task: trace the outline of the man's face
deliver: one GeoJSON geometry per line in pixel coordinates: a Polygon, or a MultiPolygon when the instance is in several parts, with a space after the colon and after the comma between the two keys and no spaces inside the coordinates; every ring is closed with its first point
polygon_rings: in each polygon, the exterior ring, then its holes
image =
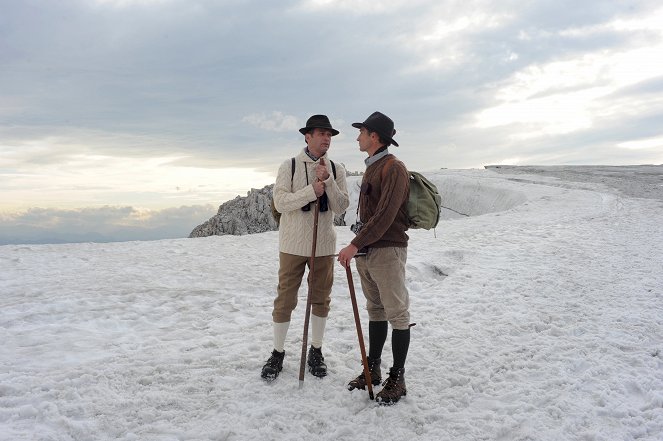
{"type": "Polygon", "coordinates": [[[359,129],[359,134],[357,138],[358,144],[359,142],[359,147],[360,151],[364,152],[368,152],[373,145],[373,141],[369,132],[364,126],[359,129]]]}
{"type": "Polygon", "coordinates": [[[328,150],[331,144],[332,132],[326,129],[315,128],[312,132],[307,133],[305,136],[309,151],[316,157],[322,157],[328,150]]]}

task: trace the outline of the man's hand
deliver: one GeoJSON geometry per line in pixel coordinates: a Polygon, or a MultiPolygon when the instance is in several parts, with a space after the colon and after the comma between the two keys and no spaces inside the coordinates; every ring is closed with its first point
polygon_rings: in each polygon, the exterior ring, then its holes
{"type": "Polygon", "coordinates": [[[328,179],[330,175],[325,162],[323,158],[320,158],[319,164],[315,167],[316,176],[320,181],[324,181],[328,179]]]}
{"type": "Polygon", "coordinates": [[[350,244],[339,252],[337,260],[341,265],[345,267],[349,267],[350,262],[355,255],[358,251],[358,248],[352,244],[350,244]]]}
{"type": "Polygon", "coordinates": [[[317,198],[321,197],[324,194],[325,190],[325,186],[324,182],[320,181],[315,181],[312,185],[315,192],[317,198]]]}

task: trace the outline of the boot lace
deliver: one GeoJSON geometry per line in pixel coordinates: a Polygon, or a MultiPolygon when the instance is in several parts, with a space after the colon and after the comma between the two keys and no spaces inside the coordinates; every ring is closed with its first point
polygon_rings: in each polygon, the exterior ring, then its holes
{"type": "Polygon", "coordinates": [[[390,374],[386,380],[382,383],[384,390],[391,391],[397,391],[399,392],[405,389],[403,387],[398,381],[398,377],[390,374]]]}
{"type": "Polygon", "coordinates": [[[383,388],[388,390],[395,389],[398,385],[397,381],[393,378],[390,375],[382,384],[383,388]]]}

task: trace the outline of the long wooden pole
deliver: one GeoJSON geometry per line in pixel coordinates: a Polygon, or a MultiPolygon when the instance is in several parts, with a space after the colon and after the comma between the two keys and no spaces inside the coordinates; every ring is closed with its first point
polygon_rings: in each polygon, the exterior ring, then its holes
{"type": "Polygon", "coordinates": [[[347,262],[346,271],[350,293],[351,300],[357,332],[364,371],[365,379],[367,383],[367,388],[370,400],[374,399],[372,387],[372,381],[364,344],[364,340],[357,304],[354,287],[352,275],[349,262],[347,262]]]}
{"type": "Polygon", "coordinates": [[[302,340],[302,349],[299,376],[299,387],[302,388],[303,386],[305,374],[306,355],[308,340],[308,332],[311,308],[311,300],[312,296],[314,267],[317,241],[317,235],[320,204],[320,198],[318,198],[315,204],[313,234],[311,255],[309,259],[308,291],[307,298],[307,303],[305,315],[304,328],[302,340]]]}

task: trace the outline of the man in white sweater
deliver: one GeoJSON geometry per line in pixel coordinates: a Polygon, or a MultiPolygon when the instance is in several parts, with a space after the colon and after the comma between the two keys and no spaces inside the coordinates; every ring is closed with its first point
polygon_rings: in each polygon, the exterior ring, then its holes
{"type": "Polygon", "coordinates": [[[326,115],[313,115],[307,121],[306,126],[300,129],[307,145],[295,158],[284,161],[280,166],[273,192],[275,208],[281,213],[279,232],[279,280],[273,311],[273,326],[274,348],[271,355],[262,369],[261,377],[268,381],[274,380],[282,369],[285,352],[284,347],[292,312],[297,304],[299,288],[312,250],[315,204],[320,197],[320,204],[313,281],[311,289],[311,346],[309,350],[307,363],[310,374],[320,378],[327,375],[327,369],[321,349],[330,303],[330,297],[333,280],[334,255],[336,251],[336,234],[333,223],[334,213],[341,214],[347,209],[349,202],[346,180],[346,172],[342,165],[329,160],[327,153],[331,143],[331,138],[339,133],[331,124],[326,115]]]}

